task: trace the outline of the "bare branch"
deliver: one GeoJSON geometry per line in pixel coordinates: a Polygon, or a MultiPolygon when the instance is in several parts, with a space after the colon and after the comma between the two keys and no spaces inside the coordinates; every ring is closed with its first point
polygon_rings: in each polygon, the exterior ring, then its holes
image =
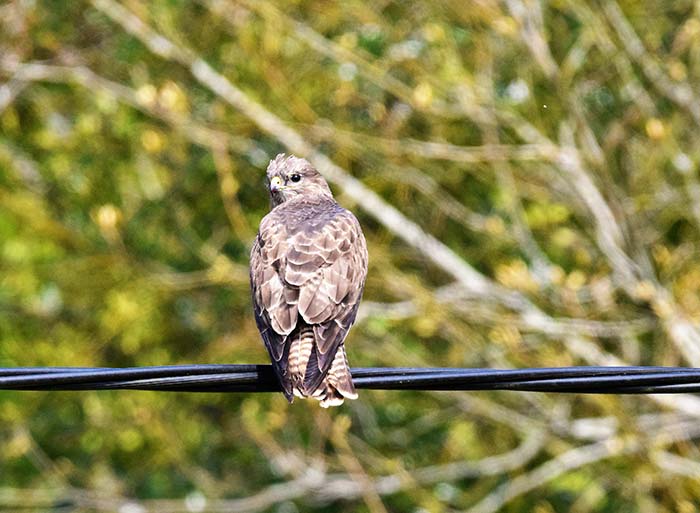
{"type": "Polygon", "coordinates": [[[650,292],[646,299],[654,303],[666,331],[688,361],[693,365],[700,365],[700,330],[689,321],[679,312],[671,293],[664,288],[648,270],[642,270],[626,253],[623,248],[623,232],[610,208],[582,163],[582,159],[573,143],[572,129],[563,123],[562,128],[562,137],[565,148],[560,155],[559,166],[570,178],[580,200],[586,204],[595,221],[597,240],[599,246],[615,271],[617,279],[629,296],[635,299],[639,298],[640,282],[642,288],[649,288],[650,292]]]}
{"type": "Polygon", "coordinates": [[[566,125],[562,125],[562,142],[565,148],[560,154],[558,164],[561,170],[567,174],[580,200],[584,202],[595,221],[597,241],[599,246],[608,259],[623,287],[631,292],[638,279],[639,272],[636,265],[626,254],[622,248],[624,239],[622,230],[612,211],[592,179],[583,166],[583,162],[573,141],[572,129],[566,125]]]}
{"type": "Polygon", "coordinates": [[[700,479],[700,462],[692,460],[688,458],[682,457],[666,451],[659,451],[652,454],[652,459],[656,465],[660,467],[665,472],[669,472],[696,480],[700,479]]]}
{"type": "Polygon", "coordinates": [[[254,122],[264,131],[276,138],[292,152],[308,158],[325,177],[340,187],[344,193],[393,233],[415,248],[470,290],[481,295],[510,296],[507,292],[501,290],[476,271],[452,250],[422,229],[375,193],[334,163],[326,156],[318,152],[297,133],[276,116],[250,98],[240,89],[200,58],[192,57],[190,51],[178,47],[161,35],[155,32],[134,15],[112,0],[93,0],[93,5],[104,13],[141,41],[156,54],[168,59],[177,61],[187,66],[198,81],[254,122]]]}
{"type": "Polygon", "coordinates": [[[689,112],[695,123],[700,125],[700,99],[696,96],[688,83],[684,82],[674,82],[667,76],[657,61],[647,53],[643,43],[638,36],[615,0],[609,0],[603,3],[604,11],[610,23],[617,32],[619,38],[626,51],[641,68],[647,78],[659,92],[678,105],[684,111],[689,112]]]}
{"type": "Polygon", "coordinates": [[[21,92],[26,87],[26,83],[20,80],[14,78],[0,86],[0,114],[8,107],[21,92]]]}
{"type": "MultiPolygon", "coordinates": [[[[472,294],[478,297],[495,299],[520,313],[524,322],[545,330],[550,327],[551,318],[520,293],[504,289],[478,272],[444,244],[426,232],[375,193],[334,163],[326,156],[317,152],[302,136],[265,108],[251,99],[239,88],[188,49],[181,48],[153,30],[133,14],[113,0],[92,0],[93,5],[141,41],[156,54],[187,66],[198,81],[254,122],[259,128],[277,139],[293,153],[306,157],[332,182],[339,186],[345,194],[392,232],[413,247],[454,278],[472,294]]],[[[599,227],[601,243],[625,277],[631,273],[631,263],[618,244],[622,238],[610,210],[606,206],[602,213],[598,213],[598,221],[614,220],[611,225],[599,227]]],[[[529,123],[510,113],[498,111],[495,116],[510,125],[527,141],[546,144],[552,143],[529,123]]],[[[561,166],[571,172],[581,190],[593,193],[598,190],[581,170],[578,154],[567,151],[560,154],[561,166]]],[[[582,344],[569,343],[569,347],[588,347],[588,342],[574,335],[573,340],[580,340],[582,344]]],[[[602,205],[598,199],[585,197],[592,209],[602,205]]],[[[587,360],[596,352],[583,351],[574,353],[587,360]]],[[[700,413],[700,408],[696,408],[694,414],[700,413]]],[[[597,191],[594,196],[602,198],[597,191]]],[[[695,398],[684,396],[688,400],[695,398]]]]}
{"type": "MultiPolygon", "coordinates": [[[[438,305],[447,305],[474,321],[497,325],[507,323],[523,330],[544,333],[550,336],[564,337],[573,332],[582,336],[597,337],[615,337],[645,333],[658,325],[653,318],[642,318],[619,321],[599,321],[588,319],[565,318],[563,317],[533,320],[519,319],[497,311],[493,306],[480,300],[472,301],[462,288],[454,285],[448,285],[434,290],[432,297],[438,305]]],[[[380,317],[393,320],[399,320],[421,315],[425,312],[413,301],[408,300],[393,303],[363,302],[358,313],[358,323],[370,317],[380,317]]]]}
{"type": "MultiPolygon", "coordinates": [[[[521,467],[534,458],[541,449],[546,439],[541,432],[533,432],[522,444],[511,451],[472,462],[458,462],[419,468],[411,471],[411,475],[389,475],[365,481],[359,481],[349,474],[325,474],[316,468],[310,468],[298,478],[278,484],[271,485],[254,495],[238,499],[205,499],[206,511],[215,512],[256,512],[265,510],[276,504],[291,500],[302,500],[314,503],[325,503],[336,500],[357,500],[365,494],[369,485],[381,496],[396,494],[417,485],[426,486],[439,482],[498,475],[521,467]]],[[[130,505],[145,513],[183,513],[191,510],[187,500],[172,499],[136,500],[95,491],[61,487],[53,489],[26,490],[0,487],[0,506],[15,504],[33,505],[56,501],[66,502],[76,506],[105,511],[117,511],[130,505]]]]}
{"type": "Polygon", "coordinates": [[[397,166],[390,164],[386,164],[376,173],[382,176],[390,177],[393,182],[410,185],[434,202],[436,208],[445,215],[466,228],[475,232],[485,232],[492,236],[503,236],[507,241],[509,237],[499,217],[483,215],[470,210],[450,194],[431,176],[418,169],[411,166],[397,166]]]}
{"type": "Polygon", "coordinates": [[[520,25],[520,30],[521,38],[540,67],[545,75],[552,80],[558,74],[558,67],[551,53],[544,31],[544,26],[541,2],[538,0],[506,0],[506,4],[510,12],[520,25]]]}
{"type": "Polygon", "coordinates": [[[325,123],[315,125],[309,128],[312,134],[322,140],[327,140],[331,139],[344,145],[359,148],[364,148],[368,145],[390,155],[399,156],[407,155],[427,159],[435,159],[466,163],[500,162],[507,161],[546,161],[555,162],[558,155],[558,149],[554,144],[538,143],[518,145],[498,144],[485,144],[477,146],[460,146],[442,142],[422,141],[410,138],[391,139],[338,129],[325,123]]]}
{"type": "MultiPolygon", "coordinates": [[[[682,423],[668,426],[649,440],[642,441],[622,438],[612,438],[570,450],[544,463],[535,469],[512,479],[503,484],[473,507],[469,509],[466,513],[494,513],[506,504],[518,497],[545,484],[570,471],[593,463],[624,454],[638,453],[655,444],[668,444],[683,440],[689,440],[700,436],[700,427],[682,423]]],[[[670,461],[667,457],[666,462],[670,461]]]]}
{"type": "MultiPolygon", "coordinates": [[[[382,495],[390,495],[417,486],[426,486],[440,482],[497,475],[520,468],[537,455],[546,441],[544,434],[539,431],[532,431],[520,446],[504,454],[485,458],[475,462],[458,462],[442,465],[435,465],[412,470],[407,474],[400,474],[381,477],[376,479],[373,485],[375,490],[382,495]]],[[[359,497],[363,490],[363,483],[340,477],[332,477],[317,493],[317,499],[322,502],[339,499],[350,500],[359,497]]]]}
{"type": "Polygon", "coordinates": [[[219,146],[222,141],[230,148],[238,153],[249,154],[256,146],[254,142],[246,138],[232,135],[221,130],[211,128],[165,108],[161,105],[148,100],[133,89],[126,86],[109,80],[82,66],[58,66],[32,62],[28,63],[18,63],[5,69],[14,73],[16,79],[25,82],[42,82],[73,83],[93,91],[105,92],[119,101],[155,118],[165,122],[175,129],[182,131],[193,143],[206,147],[219,146]]]}
{"type": "Polygon", "coordinates": [[[0,160],[8,160],[17,172],[17,175],[27,188],[38,194],[42,194],[46,192],[47,187],[36,163],[17,148],[0,137],[0,160]]]}
{"type": "Polygon", "coordinates": [[[572,449],[544,463],[532,471],[509,480],[467,511],[467,513],[495,513],[512,500],[553,480],[561,475],[578,468],[631,451],[637,447],[625,443],[619,438],[611,439],[572,449]]]}
{"type": "MultiPolygon", "coordinates": [[[[361,75],[398,98],[403,102],[415,109],[428,112],[435,115],[449,118],[460,117],[464,115],[462,106],[438,100],[432,102],[428,105],[423,105],[415,100],[413,88],[391,75],[388,70],[382,68],[354,51],[348,49],[326,38],[307,25],[285,15],[270,2],[245,1],[246,6],[256,11],[267,18],[272,18],[276,22],[284,22],[293,28],[292,34],[303,41],[317,52],[340,63],[353,63],[361,75]]],[[[230,3],[225,0],[206,0],[206,4],[212,11],[230,21],[230,3]]]]}

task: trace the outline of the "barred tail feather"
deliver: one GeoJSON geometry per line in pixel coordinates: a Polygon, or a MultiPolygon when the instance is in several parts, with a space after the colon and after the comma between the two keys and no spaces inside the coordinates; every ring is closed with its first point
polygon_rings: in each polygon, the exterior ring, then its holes
{"type": "Polygon", "coordinates": [[[343,404],[345,398],[350,399],[357,399],[358,395],[355,390],[344,349],[344,345],[341,344],[337,351],[330,369],[322,382],[313,395],[316,399],[320,401],[320,406],[326,408],[343,404]]]}
{"type": "Polygon", "coordinates": [[[288,337],[288,358],[285,375],[285,379],[289,384],[293,395],[289,395],[290,403],[293,396],[303,398],[312,397],[320,402],[321,407],[337,406],[343,404],[344,399],[357,399],[357,394],[353,384],[343,343],[340,344],[335,354],[330,368],[325,375],[321,374],[314,331],[311,325],[300,322],[297,327],[288,337]]]}
{"type": "Polygon", "coordinates": [[[288,364],[288,373],[292,386],[293,394],[298,397],[307,397],[306,388],[304,384],[307,372],[311,366],[309,365],[311,357],[314,352],[315,343],[313,330],[310,326],[303,324],[290,335],[291,341],[288,364]]]}

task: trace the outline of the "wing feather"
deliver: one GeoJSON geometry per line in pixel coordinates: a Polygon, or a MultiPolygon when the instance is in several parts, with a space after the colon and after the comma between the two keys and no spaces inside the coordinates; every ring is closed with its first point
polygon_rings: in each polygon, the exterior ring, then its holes
{"type": "Polygon", "coordinates": [[[287,251],[286,237],[283,225],[275,222],[269,214],[261,222],[260,229],[251,250],[250,267],[250,282],[256,322],[285,395],[288,399],[292,399],[292,385],[287,376],[287,363],[289,348],[287,337],[296,327],[298,316],[297,310],[298,290],[287,286],[279,276],[279,269],[287,251]]]}
{"type": "Polygon", "coordinates": [[[344,210],[332,222],[328,223],[316,237],[316,246],[326,264],[319,269],[322,277],[320,285],[316,288],[314,279],[301,286],[299,310],[300,317],[313,326],[317,351],[316,355],[319,371],[312,382],[307,383],[308,388],[312,390],[320,383],[332,365],[335,354],[343,342],[355,318],[363,290],[367,271],[367,252],[366,245],[358,220],[348,211],[344,210]],[[303,305],[301,299],[302,295],[307,298],[303,305]]]}
{"type": "Polygon", "coordinates": [[[313,328],[316,346],[308,365],[304,386],[312,392],[321,382],[331,367],[335,355],[355,319],[364,286],[367,270],[367,248],[359,223],[352,213],[337,206],[332,218],[322,224],[320,219],[314,219],[301,229],[288,232],[284,218],[276,217],[274,211],[264,218],[251,254],[251,282],[257,322],[288,398],[291,393],[291,383],[286,375],[285,347],[288,353],[287,338],[302,320],[313,328]]]}

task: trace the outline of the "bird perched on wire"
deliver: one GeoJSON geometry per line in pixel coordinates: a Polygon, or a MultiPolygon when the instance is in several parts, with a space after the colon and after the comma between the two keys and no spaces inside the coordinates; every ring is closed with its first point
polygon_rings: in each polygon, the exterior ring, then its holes
{"type": "Polygon", "coordinates": [[[256,322],[285,395],[291,403],[294,397],[314,397],[324,407],[340,405],[346,399],[357,399],[345,352],[344,341],[355,319],[364,288],[368,263],[366,243],[360,225],[354,215],[336,202],[327,183],[317,170],[305,159],[279,154],[267,167],[267,179],[272,209],[262,220],[251,252],[250,271],[251,288],[256,322]]]}

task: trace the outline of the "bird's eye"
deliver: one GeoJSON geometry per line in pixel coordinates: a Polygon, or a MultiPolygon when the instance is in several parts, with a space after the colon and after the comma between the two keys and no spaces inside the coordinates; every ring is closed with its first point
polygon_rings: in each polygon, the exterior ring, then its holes
{"type": "Polygon", "coordinates": [[[298,183],[301,179],[301,175],[297,173],[290,175],[290,180],[295,183],[298,183]]]}

